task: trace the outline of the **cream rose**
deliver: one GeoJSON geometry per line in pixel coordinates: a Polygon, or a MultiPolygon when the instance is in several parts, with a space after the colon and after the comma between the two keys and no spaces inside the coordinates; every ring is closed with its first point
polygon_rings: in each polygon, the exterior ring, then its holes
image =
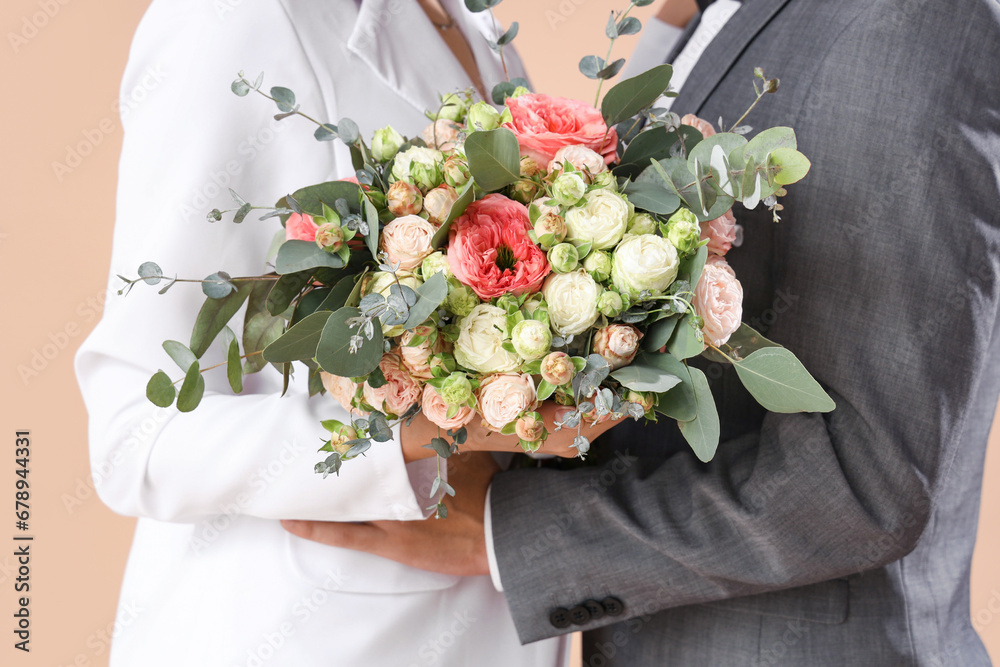
{"type": "Polygon", "coordinates": [[[405,271],[411,271],[419,265],[425,257],[431,254],[433,250],[431,242],[435,232],[433,225],[419,216],[408,215],[392,221],[385,226],[382,233],[382,248],[388,256],[390,263],[394,264],[399,261],[399,269],[405,271]]]}
{"type": "Polygon", "coordinates": [[[593,342],[593,351],[607,360],[613,370],[626,366],[633,361],[638,351],[639,342],[642,335],[635,326],[624,324],[612,324],[596,331],[593,342]]]}
{"type": "Polygon", "coordinates": [[[518,355],[507,351],[502,346],[508,334],[506,327],[506,312],[501,308],[487,304],[480,304],[461,320],[459,337],[455,343],[454,355],[457,361],[462,366],[481,373],[494,373],[511,371],[517,368],[523,361],[518,355]]]}
{"type": "Polygon", "coordinates": [[[422,137],[428,146],[446,152],[454,150],[458,136],[462,126],[450,120],[443,119],[439,119],[426,127],[422,133],[422,137]]]}
{"type": "Polygon", "coordinates": [[[742,318],[743,289],[733,270],[722,257],[713,256],[708,259],[697,285],[692,303],[696,312],[704,321],[703,330],[706,340],[717,346],[723,345],[740,326],[742,318]]]}
{"type": "Polygon", "coordinates": [[[386,383],[378,388],[373,388],[366,381],[362,388],[364,400],[375,409],[399,416],[403,414],[415,403],[419,400],[421,394],[419,386],[407,371],[399,355],[392,353],[385,353],[378,365],[385,377],[386,383]]]}
{"type": "Polygon", "coordinates": [[[405,366],[413,377],[418,379],[427,380],[433,377],[429,364],[430,358],[434,353],[440,351],[442,338],[438,336],[436,344],[432,345],[426,340],[414,346],[411,343],[416,334],[412,331],[405,331],[400,340],[399,353],[405,366]]]}
{"type": "Polygon", "coordinates": [[[447,218],[453,205],[458,198],[458,194],[454,188],[448,185],[443,185],[429,191],[425,196],[423,202],[423,209],[428,215],[428,220],[436,225],[442,224],[447,218]]]}
{"type": "Polygon", "coordinates": [[[565,162],[569,162],[579,171],[589,175],[595,175],[607,171],[608,167],[602,155],[586,147],[578,145],[571,145],[559,149],[548,166],[549,173],[562,169],[565,162]]]}
{"type": "Polygon", "coordinates": [[[485,425],[494,430],[499,431],[509,423],[516,421],[523,412],[533,410],[538,403],[534,383],[530,375],[506,373],[489,376],[481,382],[478,403],[485,425]]]}
{"type": "Polygon", "coordinates": [[[552,273],[545,281],[542,292],[548,307],[550,322],[553,329],[562,336],[575,335],[582,333],[592,326],[598,316],[597,299],[601,292],[601,288],[585,270],[579,269],[569,273],[552,273]]]}
{"type": "Polygon", "coordinates": [[[445,430],[461,428],[469,423],[474,417],[476,413],[473,408],[466,406],[461,406],[453,417],[447,418],[449,406],[433,387],[429,385],[425,385],[422,396],[421,408],[426,418],[440,428],[445,430]]]}
{"type": "Polygon", "coordinates": [[[586,195],[586,202],[583,206],[569,210],[565,217],[568,240],[582,242],[593,241],[593,249],[605,249],[614,247],[622,238],[625,232],[630,215],[628,203],[620,196],[607,190],[594,190],[586,195]]]}
{"type": "Polygon", "coordinates": [[[349,378],[333,375],[322,370],[320,375],[323,386],[330,395],[333,398],[351,415],[363,415],[365,413],[354,406],[353,401],[360,386],[349,378]]]}
{"type": "Polygon", "coordinates": [[[653,234],[628,235],[615,249],[611,276],[613,283],[618,290],[631,296],[638,296],[640,292],[647,291],[658,294],[666,290],[676,278],[679,262],[677,250],[668,240],[653,234]]]}

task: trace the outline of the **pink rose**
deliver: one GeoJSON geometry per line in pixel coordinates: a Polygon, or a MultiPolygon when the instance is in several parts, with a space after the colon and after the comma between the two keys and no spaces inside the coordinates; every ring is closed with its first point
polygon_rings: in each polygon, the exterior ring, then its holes
{"type": "Polygon", "coordinates": [[[427,192],[424,198],[423,207],[428,216],[428,220],[435,225],[441,225],[447,218],[451,211],[453,205],[458,198],[457,191],[452,187],[448,185],[442,185],[427,192]]]}
{"type": "Polygon", "coordinates": [[[565,384],[571,381],[576,372],[572,359],[566,352],[556,351],[550,353],[543,358],[540,367],[540,374],[543,380],[553,385],[557,386],[565,384]]]}
{"type": "Polygon", "coordinates": [[[703,332],[707,341],[716,346],[720,346],[729,340],[732,334],[740,327],[742,316],[743,289],[733,270],[723,258],[713,255],[708,259],[697,285],[692,303],[696,312],[704,321],[703,332]]]}
{"type": "Polygon", "coordinates": [[[423,259],[434,251],[431,244],[436,229],[427,221],[415,215],[408,215],[391,221],[383,228],[382,237],[382,248],[386,253],[391,264],[399,263],[399,270],[410,271],[420,265],[423,259]]]}
{"type": "Polygon", "coordinates": [[[531,227],[526,206],[498,194],[491,194],[469,205],[463,214],[450,227],[447,257],[451,271],[458,280],[473,289],[480,298],[488,300],[509,293],[518,294],[538,292],[544,278],[551,270],[545,254],[527,235],[531,227]]]}
{"type": "Polygon", "coordinates": [[[462,126],[452,121],[444,119],[439,119],[427,126],[422,133],[422,137],[428,146],[444,152],[454,151],[459,132],[462,130],[462,126]]]}
{"type": "Polygon", "coordinates": [[[321,380],[324,387],[329,394],[333,398],[351,415],[364,415],[365,413],[354,406],[353,402],[360,385],[354,382],[349,378],[337,376],[321,371],[321,380]]]}
{"type": "Polygon", "coordinates": [[[393,215],[400,217],[419,214],[423,206],[423,197],[420,191],[416,186],[405,181],[396,181],[390,187],[386,195],[386,201],[387,207],[393,215]]]}
{"type": "Polygon", "coordinates": [[[534,93],[529,93],[516,98],[508,98],[507,105],[513,120],[503,125],[517,136],[522,155],[530,156],[540,164],[547,164],[553,160],[560,149],[566,146],[579,145],[595,151],[603,156],[605,163],[610,164],[616,160],[617,138],[616,131],[607,127],[599,110],[580,101],[534,93]]]}
{"type": "Polygon", "coordinates": [[[285,226],[286,236],[286,240],[300,240],[314,242],[318,231],[318,226],[309,214],[292,213],[287,220],[285,226]]]}
{"type": "Polygon", "coordinates": [[[730,250],[736,237],[736,220],[731,209],[718,218],[702,223],[701,230],[701,239],[708,239],[707,249],[715,255],[724,256],[730,250]]]}
{"type": "Polygon", "coordinates": [[[607,360],[613,370],[626,366],[634,360],[638,350],[638,345],[642,335],[635,326],[624,324],[612,324],[601,328],[594,334],[593,345],[593,351],[607,360]]]}
{"type": "Polygon", "coordinates": [[[399,352],[403,362],[413,377],[424,380],[433,378],[429,364],[431,356],[436,353],[442,352],[444,348],[443,337],[439,335],[433,346],[427,340],[413,347],[409,344],[418,333],[414,331],[405,331],[401,338],[399,352]]]}
{"type": "Polygon", "coordinates": [[[392,353],[385,353],[382,358],[379,365],[386,379],[386,384],[378,388],[372,388],[366,381],[362,389],[365,402],[378,410],[399,416],[403,414],[415,403],[419,400],[421,393],[420,387],[407,371],[399,355],[392,353]]]}
{"type": "Polygon", "coordinates": [[[528,413],[519,418],[515,426],[515,434],[522,440],[526,442],[533,443],[542,439],[545,434],[545,427],[544,422],[537,413],[528,413]]]}
{"type": "Polygon", "coordinates": [[[467,406],[461,406],[453,417],[449,419],[447,415],[449,407],[434,387],[425,384],[422,399],[422,410],[427,419],[442,429],[456,429],[467,425],[474,417],[476,413],[474,409],[467,406]]]}
{"type": "MultiPolygon", "coordinates": [[[[349,182],[360,186],[360,184],[356,176],[357,175],[351,175],[337,180],[345,182],[349,182]]],[[[363,189],[367,189],[366,185],[363,189]]]]}
{"type": "Polygon", "coordinates": [[[594,175],[609,170],[603,156],[584,146],[572,145],[560,148],[548,166],[548,172],[553,173],[562,169],[564,162],[569,162],[579,171],[589,175],[594,175]]]}
{"type": "Polygon", "coordinates": [[[480,386],[478,399],[479,409],[484,421],[484,425],[496,431],[501,430],[506,424],[516,421],[523,412],[533,410],[537,405],[537,398],[534,383],[531,376],[527,374],[504,373],[490,376],[484,379],[480,386]]]}
{"type": "Polygon", "coordinates": [[[702,135],[704,139],[717,134],[712,124],[692,114],[687,114],[681,118],[681,124],[690,126],[696,128],[702,135]]]}

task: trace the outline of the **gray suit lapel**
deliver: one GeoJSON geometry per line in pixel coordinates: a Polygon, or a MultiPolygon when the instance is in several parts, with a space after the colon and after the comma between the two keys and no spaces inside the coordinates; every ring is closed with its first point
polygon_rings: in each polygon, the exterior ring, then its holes
{"type": "MultiPolygon", "coordinates": [[[[778,12],[782,10],[789,0],[745,0],[742,6],[710,44],[692,71],[672,107],[682,113],[698,113],[707,99],[726,75],[747,46],[778,12]]],[[[748,80],[752,73],[748,72],[748,80]]]]}

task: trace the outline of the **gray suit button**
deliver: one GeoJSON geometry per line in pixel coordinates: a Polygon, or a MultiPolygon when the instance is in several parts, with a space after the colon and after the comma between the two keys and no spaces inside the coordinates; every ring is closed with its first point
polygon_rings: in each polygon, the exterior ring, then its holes
{"type": "Polygon", "coordinates": [[[569,610],[569,615],[573,624],[579,625],[583,625],[587,623],[591,620],[591,614],[585,606],[579,605],[569,610]]]}
{"type": "Polygon", "coordinates": [[[595,600],[588,600],[582,603],[582,606],[585,607],[590,614],[592,620],[597,620],[603,617],[606,613],[602,604],[595,600]]]}
{"type": "Polygon", "coordinates": [[[624,611],[624,605],[622,601],[617,598],[609,596],[602,601],[602,605],[607,615],[612,616],[616,616],[621,615],[624,611]]]}
{"type": "Polygon", "coordinates": [[[566,609],[561,607],[552,611],[549,618],[551,625],[559,629],[563,629],[571,626],[572,622],[570,618],[570,612],[566,609]]]}

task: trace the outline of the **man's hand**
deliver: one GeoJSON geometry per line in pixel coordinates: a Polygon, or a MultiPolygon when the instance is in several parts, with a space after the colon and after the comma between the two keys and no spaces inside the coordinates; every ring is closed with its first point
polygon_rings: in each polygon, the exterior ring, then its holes
{"type": "Polygon", "coordinates": [[[489,453],[464,453],[449,457],[449,482],[456,490],[456,497],[446,496],[447,518],[418,521],[381,521],[366,523],[347,523],[312,521],[282,521],[284,528],[299,537],[321,543],[370,553],[421,569],[455,575],[468,576],[489,574],[484,527],[485,497],[492,478],[499,468],[489,453]]]}

